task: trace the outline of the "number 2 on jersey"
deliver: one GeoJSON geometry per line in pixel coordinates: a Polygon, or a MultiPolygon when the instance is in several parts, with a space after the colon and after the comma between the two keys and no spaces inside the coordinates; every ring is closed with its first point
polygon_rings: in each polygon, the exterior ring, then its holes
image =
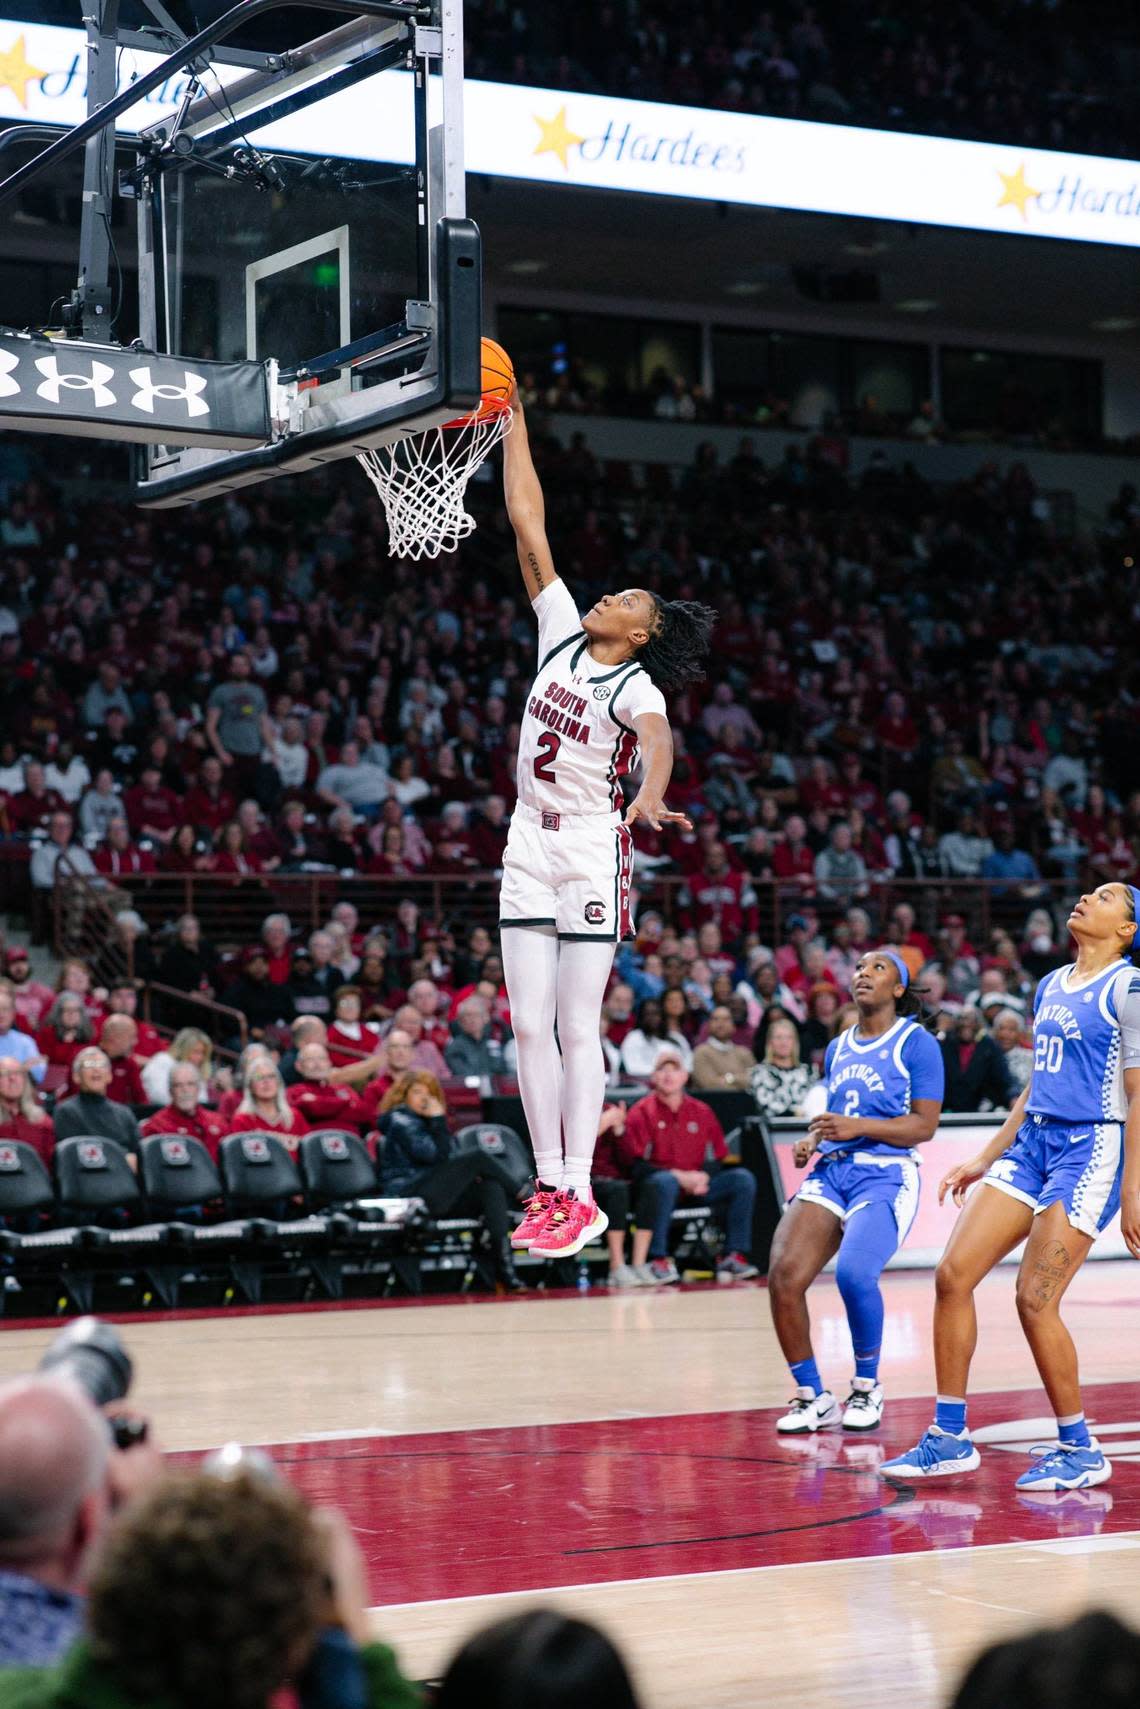
{"type": "Polygon", "coordinates": [[[538,742],[539,757],[535,758],[533,765],[534,776],[539,780],[552,785],[556,784],[556,776],[552,765],[560,749],[561,739],[559,735],[546,729],[540,736],[538,742]]]}
{"type": "Polygon", "coordinates": [[[845,1117],[853,1117],[859,1114],[859,1093],[857,1089],[849,1088],[845,1095],[845,1107],[843,1113],[845,1117]]]}

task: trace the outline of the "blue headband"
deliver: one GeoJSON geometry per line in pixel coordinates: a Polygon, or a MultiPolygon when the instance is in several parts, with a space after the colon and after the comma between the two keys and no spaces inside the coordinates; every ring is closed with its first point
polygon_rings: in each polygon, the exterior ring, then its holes
{"type": "Polygon", "coordinates": [[[1126,886],[1131,896],[1133,905],[1133,915],[1137,927],[1131,947],[1131,953],[1135,959],[1140,953],[1140,888],[1133,885],[1126,886]]]}
{"type": "Polygon", "coordinates": [[[905,988],[909,988],[910,974],[907,965],[901,957],[890,949],[884,948],[876,952],[892,962],[898,971],[901,982],[905,988]]]}

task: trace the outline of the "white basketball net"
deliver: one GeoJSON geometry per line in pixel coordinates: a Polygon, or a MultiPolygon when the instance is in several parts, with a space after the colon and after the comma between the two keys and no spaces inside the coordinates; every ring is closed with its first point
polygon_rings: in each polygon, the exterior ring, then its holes
{"type": "Polygon", "coordinates": [[[477,524],[464,507],[466,486],[476,469],[510,428],[512,416],[509,406],[484,404],[479,413],[423,433],[408,435],[381,447],[358,454],[357,459],[375,486],[384,508],[389,528],[389,554],[416,559],[437,557],[440,553],[453,551],[477,524]]]}

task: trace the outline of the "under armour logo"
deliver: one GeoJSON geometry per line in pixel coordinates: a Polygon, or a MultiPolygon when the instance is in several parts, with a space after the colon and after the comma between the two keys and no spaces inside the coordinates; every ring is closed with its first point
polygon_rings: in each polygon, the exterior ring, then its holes
{"type": "Polygon", "coordinates": [[[19,358],[6,351],[0,350],[0,396],[10,396],[18,394],[20,390],[19,384],[10,377],[19,364],[19,358]]]}
{"type": "Polygon", "coordinates": [[[35,367],[46,378],[37,388],[37,394],[55,404],[61,403],[60,390],[90,391],[95,408],[115,405],[115,395],[106,382],[114,378],[115,370],[104,362],[92,361],[90,374],[60,373],[58,357],[54,356],[35,359],[35,367]]]}
{"type": "Polygon", "coordinates": [[[200,416],[209,413],[209,405],[201,399],[201,394],[207,390],[207,378],[184,369],[185,386],[180,387],[170,383],[154,383],[150,366],[129,370],[130,377],[139,388],[131,400],[132,405],[150,414],[154,413],[156,397],[171,402],[180,399],[185,402],[188,417],[200,416]]]}

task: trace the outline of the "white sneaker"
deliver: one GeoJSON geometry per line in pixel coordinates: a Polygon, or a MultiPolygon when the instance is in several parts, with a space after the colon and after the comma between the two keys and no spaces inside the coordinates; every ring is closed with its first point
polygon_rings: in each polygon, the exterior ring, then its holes
{"type": "Polygon", "coordinates": [[[842,1425],[845,1431],[869,1431],[878,1428],[883,1416],[884,1400],[882,1387],[878,1383],[856,1378],[843,1412],[842,1425]]]}
{"type": "Polygon", "coordinates": [[[634,1288],[640,1285],[640,1279],[632,1266],[623,1263],[617,1266],[609,1272],[605,1284],[612,1289],[623,1289],[634,1288]]]}
{"type": "Polygon", "coordinates": [[[825,1389],[817,1395],[808,1387],[799,1387],[790,1404],[788,1412],[777,1421],[776,1430],[782,1434],[800,1434],[811,1433],[841,1423],[842,1411],[834,1395],[825,1389]]]}

